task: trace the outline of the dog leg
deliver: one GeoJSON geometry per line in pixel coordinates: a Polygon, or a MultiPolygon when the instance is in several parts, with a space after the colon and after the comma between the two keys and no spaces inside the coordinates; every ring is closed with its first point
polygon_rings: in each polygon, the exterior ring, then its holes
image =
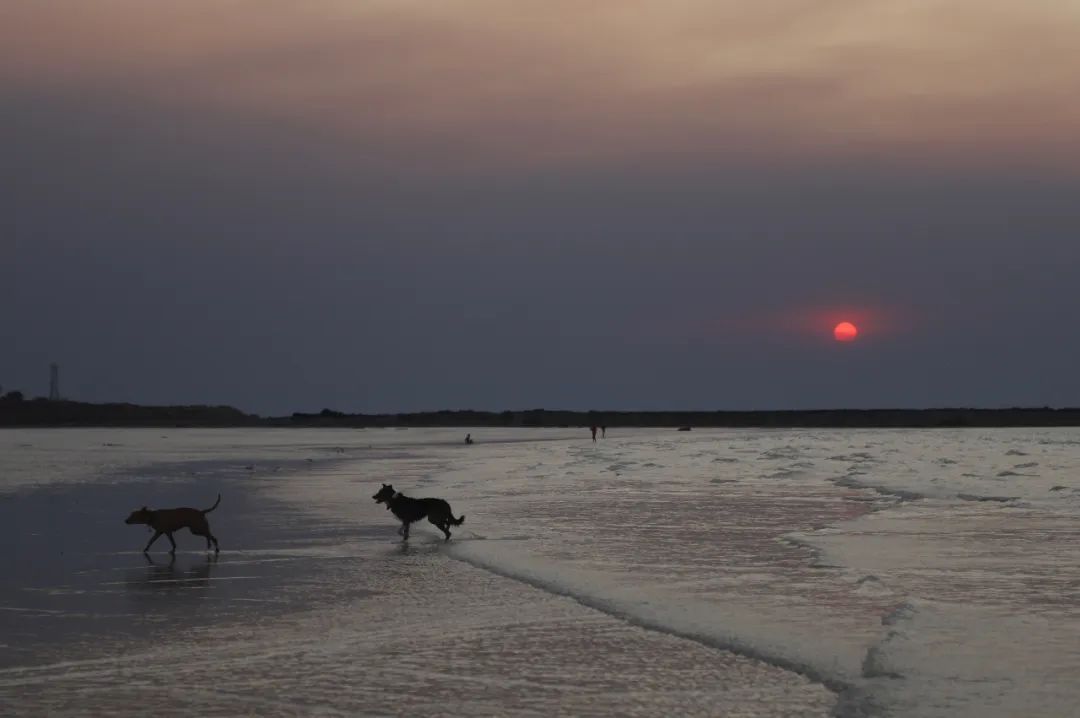
{"type": "Polygon", "coordinates": [[[208,526],[200,528],[190,528],[192,535],[203,536],[206,540],[206,549],[209,551],[212,545],[217,553],[219,551],[217,539],[212,534],[208,526]]]}
{"type": "Polygon", "coordinates": [[[170,553],[174,555],[176,550],[176,545],[171,533],[171,532],[165,534],[169,540],[172,547],[170,553]]]}
{"type": "Polygon", "coordinates": [[[433,516],[429,516],[429,521],[445,534],[445,540],[449,540],[450,536],[449,528],[449,521],[447,517],[443,516],[437,518],[433,516]]]}
{"type": "Polygon", "coordinates": [[[162,535],[162,531],[156,531],[143,549],[143,553],[146,554],[149,550],[152,544],[162,535]]]}
{"type": "Polygon", "coordinates": [[[403,542],[408,540],[409,536],[409,524],[404,522],[403,527],[403,542]]]}

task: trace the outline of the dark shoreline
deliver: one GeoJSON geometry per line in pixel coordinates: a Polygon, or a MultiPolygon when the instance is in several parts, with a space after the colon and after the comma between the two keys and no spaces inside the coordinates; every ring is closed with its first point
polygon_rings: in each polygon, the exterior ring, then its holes
{"type": "Polygon", "coordinates": [[[542,409],[494,412],[466,410],[450,410],[389,414],[350,414],[326,409],[318,413],[297,413],[283,417],[261,417],[227,406],[145,406],[122,403],[98,404],[72,401],[14,400],[0,400],[0,427],[181,427],[204,428],[248,427],[305,427],[367,428],[390,427],[582,427],[587,426],[681,428],[936,428],[983,427],[1051,427],[1080,426],[1080,408],[1052,408],[1046,407],[989,409],[965,408],[712,411],[571,411],[542,409]]]}

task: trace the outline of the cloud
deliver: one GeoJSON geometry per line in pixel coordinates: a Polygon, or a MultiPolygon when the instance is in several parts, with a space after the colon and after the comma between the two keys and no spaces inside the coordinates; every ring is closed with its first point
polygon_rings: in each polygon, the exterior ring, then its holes
{"type": "Polygon", "coordinates": [[[1073,129],[1080,120],[1080,97],[1074,91],[1075,68],[1080,67],[1080,13],[1072,2],[1045,0],[1005,5],[965,0],[915,0],[899,3],[876,0],[783,0],[755,5],[735,1],[506,3],[483,0],[336,2],[249,0],[147,3],[136,0],[19,1],[6,4],[0,35],[0,82],[46,90],[114,95],[296,128],[388,168],[423,173],[456,169],[583,167],[632,161],[679,164],[697,158],[795,161],[882,156],[899,161],[986,163],[987,159],[1076,169],[1080,151],[1073,129]]]}

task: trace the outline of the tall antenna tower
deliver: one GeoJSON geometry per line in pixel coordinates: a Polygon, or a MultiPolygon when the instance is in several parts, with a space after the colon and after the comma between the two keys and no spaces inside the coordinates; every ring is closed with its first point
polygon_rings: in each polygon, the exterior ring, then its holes
{"type": "Polygon", "coordinates": [[[60,401],[59,382],[59,366],[55,363],[50,363],[50,382],[49,399],[52,401],[60,401]]]}

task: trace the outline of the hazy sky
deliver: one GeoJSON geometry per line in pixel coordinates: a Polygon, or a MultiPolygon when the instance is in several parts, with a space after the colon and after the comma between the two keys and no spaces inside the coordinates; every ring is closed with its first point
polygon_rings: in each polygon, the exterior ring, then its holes
{"type": "Polygon", "coordinates": [[[80,400],[232,404],[260,414],[331,408],[354,411],[454,408],[791,408],[972,405],[1080,405],[1080,2],[1073,0],[663,0],[544,0],[7,0],[0,4],[0,347],[0,385],[45,395],[50,361],[60,363],[63,394],[80,400]],[[843,318],[856,322],[862,335],[850,344],[833,342],[830,329],[843,318]]]}

